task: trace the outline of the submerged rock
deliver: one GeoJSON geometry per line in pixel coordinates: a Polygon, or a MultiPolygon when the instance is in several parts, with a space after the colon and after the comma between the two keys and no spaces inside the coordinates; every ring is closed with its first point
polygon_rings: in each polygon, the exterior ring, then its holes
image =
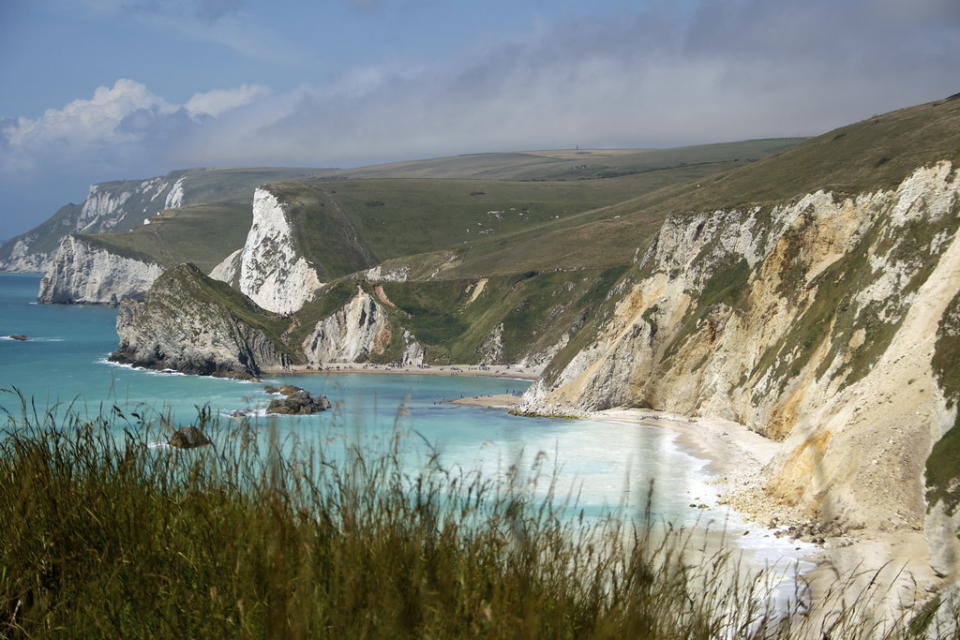
{"type": "Polygon", "coordinates": [[[190,449],[213,444],[212,442],[204,433],[194,426],[185,426],[175,431],[168,441],[169,446],[185,449],[190,449]]]}
{"type": "Polygon", "coordinates": [[[267,409],[267,414],[290,415],[307,415],[317,413],[329,409],[331,405],[327,397],[322,395],[315,398],[307,391],[301,388],[290,385],[284,385],[277,391],[286,397],[275,399],[270,402],[267,409]]]}

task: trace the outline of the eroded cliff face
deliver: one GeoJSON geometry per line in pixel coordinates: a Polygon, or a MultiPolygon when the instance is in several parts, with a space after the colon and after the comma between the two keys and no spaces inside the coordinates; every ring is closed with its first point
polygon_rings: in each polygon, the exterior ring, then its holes
{"type": "Polygon", "coordinates": [[[947,161],[915,171],[895,189],[846,197],[819,191],[773,207],[706,212],[670,218],[646,254],[609,295],[591,336],[574,341],[586,349],[561,351],[548,373],[525,395],[526,411],[565,413],[625,405],[734,420],[786,444],[784,454],[767,468],[768,491],[774,498],[807,511],[811,517],[843,516],[848,521],[895,527],[922,527],[925,512],[923,467],[932,446],[954,423],[957,409],[949,407],[933,367],[938,326],[951,299],[960,291],[959,174],[947,161]]]}
{"type": "Polygon", "coordinates": [[[86,198],[81,205],[68,205],[62,208],[50,219],[38,227],[9,241],[0,248],[0,271],[47,271],[55,259],[59,241],[68,234],[87,234],[126,231],[142,224],[145,220],[165,209],[178,208],[184,204],[184,183],[187,176],[170,175],[143,180],[110,182],[91,185],[86,198]]]}
{"type": "Polygon", "coordinates": [[[288,314],[299,310],[323,284],[316,271],[305,258],[298,253],[291,225],[283,206],[273,194],[265,188],[257,188],[253,200],[253,223],[240,256],[240,266],[238,280],[240,290],[265,309],[278,313],[288,314]]]}
{"type": "Polygon", "coordinates": [[[209,275],[213,279],[225,282],[235,288],[239,288],[239,278],[242,253],[243,249],[239,249],[225,258],[223,261],[212,269],[209,275]]]}
{"type": "Polygon", "coordinates": [[[308,362],[315,364],[323,364],[333,362],[363,362],[383,354],[389,349],[394,338],[394,332],[401,332],[402,351],[398,361],[405,366],[414,366],[424,363],[424,349],[407,330],[401,329],[392,322],[384,305],[358,286],[356,294],[341,307],[317,323],[302,344],[302,348],[308,362]]]}
{"type": "Polygon", "coordinates": [[[287,366],[292,360],[278,335],[285,323],[279,318],[255,308],[250,301],[228,287],[206,277],[194,265],[184,264],[171,269],[158,279],[142,301],[126,300],[120,306],[117,317],[118,349],[110,358],[115,361],[151,368],[176,370],[187,373],[246,378],[258,376],[262,369],[287,366]]]}
{"type": "Polygon", "coordinates": [[[163,267],[149,260],[116,254],[86,241],[82,237],[66,236],[62,240],[54,260],[41,281],[38,297],[40,303],[115,304],[125,298],[143,294],[163,272],[163,267]]]}

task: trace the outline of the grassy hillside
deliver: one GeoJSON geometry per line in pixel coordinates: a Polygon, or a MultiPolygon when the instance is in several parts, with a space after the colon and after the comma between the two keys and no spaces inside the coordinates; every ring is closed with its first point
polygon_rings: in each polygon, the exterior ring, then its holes
{"type": "Polygon", "coordinates": [[[125,233],[87,235],[79,236],[88,242],[104,247],[112,252],[133,257],[145,257],[164,265],[173,265],[190,261],[207,273],[228,255],[243,245],[252,220],[251,206],[245,202],[225,202],[221,203],[189,206],[165,211],[151,219],[151,223],[125,233]]]}
{"type": "Polygon", "coordinates": [[[556,268],[602,267],[623,264],[642,251],[667,215],[776,203],[822,189],[845,195],[894,187],[918,167],[944,160],[960,163],[960,98],[951,98],[888,113],[831,131],[751,164],[733,170],[641,192],[635,198],[543,224],[535,229],[515,231],[512,235],[485,239],[444,252],[443,256],[419,256],[406,262],[416,265],[450,261],[444,271],[448,278],[503,273],[506,264],[516,271],[556,268]]]}
{"type": "Polygon", "coordinates": [[[799,143],[803,138],[777,138],[691,146],[666,149],[581,149],[473,154],[450,157],[383,164],[340,171],[340,177],[361,178],[383,177],[410,178],[461,178],[515,180],[559,180],[608,177],[668,169],[714,165],[713,171],[729,169],[761,158],[799,143]]]}
{"type": "MultiPolygon", "coordinates": [[[[539,239],[543,233],[563,235],[565,231],[595,220],[609,219],[637,209],[636,196],[646,197],[672,186],[701,180],[728,166],[724,163],[705,162],[657,169],[616,178],[560,181],[526,181],[396,178],[300,181],[274,184],[270,188],[287,205],[297,228],[301,251],[318,265],[330,279],[394,258],[441,250],[454,252],[457,256],[478,255],[474,265],[449,274],[454,278],[515,273],[531,269],[609,266],[627,262],[636,246],[636,239],[622,236],[616,223],[612,234],[615,247],[609,251],[604,241],[577,233],[566,242],[575,246],[555,251],[539,239]]],[[[652,229],[663,218],[660,213],[649,221],[652,229]]],[[[764,147],[767,152],[780,146],[764,147]]]]}
{"type": "Polygon", "coordinates": [[[250,202],[256,187],[271,182],[287,180],[304,179],[321,175],[326,175],[336,170],[330,169],[286,168],[280,167],[227,167],[223,168],[203,168],[171,172],[170,177],[189,176],[184,185],[184,204],[203,204],[227,201],[250,202]]]}

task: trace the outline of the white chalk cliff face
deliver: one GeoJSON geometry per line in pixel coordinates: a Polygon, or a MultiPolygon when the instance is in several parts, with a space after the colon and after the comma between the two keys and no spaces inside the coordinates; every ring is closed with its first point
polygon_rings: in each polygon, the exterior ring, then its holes
{"type": "Polygon", "coordinates": [[[264,188],[257,188],[253,200],[253,222],[240,258],[239,287],[242,292],[263,308],[278,313],[292,313],[300,309],[322,285],[317,273],[307,260],[297,252],[292,228],[283,206],[274,195],[264,188]]]}
{"type": "Polygon", "coordinates": [[[212,269],[209,275],[212,279],[224,282],[239,289],[238,283],[242,253],[243,249],[238,249],[225,258],[223,261],[212,269]]]}
{"type": "Polygon", "coordinates": [[[184,204],[184,183],[187,176],[182,176],[175,180],[168,176],[139,181],[110,182],[91,185],[86,198],[81,205],[66,205],[51,218],[36,228],[12,239],[0,247],[0,271],[47,271],[54,259],[59,241],[68,234],[81,233],[102,233],[126,231],[140,225],[143,221],[165,209],[178,208],[184,204]]]}
{"type": "Polygon", "coordinates": [[[145,292],[163,272],[163,267],[155,263],[115,254],[75,236],[67,236],[62,240],[54,261],[41,281],[38,297],[40,303],[114,304],[127,297],[145,292]]]}
{"type": "MultiPolygon", "coordinates": [[[[322,364],[334,362],[360,362],[384,353],[391,343],[394,333],[386,309],[372,296],[358,286],[356,295],[332,314],[318,322],[302,344],[302,348],[308,362],[314,364],[322,364]]],[[[418,365],[423,363],[424,350],[410,333],[404,330],[403,334],[404,348],[400,359],[403,365],[418,365]]]]}
{"type": "Polygon", "coordinates": [[[822,191],[765,209],[711,211],[667,219],[647,253],[612,292],[589,347],[562,357],[524,397],[526,411],[566,413],[617,406],[651,407],[676,413],[731,419],[772,438],[785,441],[784,454],[766,469],[768,496],[820,518],[840,515],[849,522],[894,528],[922,528],[927,508],[924,496],[924,465],[932,446],[956,421],[956,407],[949,406],[932,363],[945,310],[960,290],[960,174],[947,162],[916,170],[895,189],[842,197],[822,191]]]}
{"type": "Polygon", "coordinates": [[[31,251],[33,236],[29,234],[15,240],[11,248],[10,255],[5,259],[0,261],[0,271],[23,272],[38,272],[45,271],[49,265],[50,254],[31,251]]]}

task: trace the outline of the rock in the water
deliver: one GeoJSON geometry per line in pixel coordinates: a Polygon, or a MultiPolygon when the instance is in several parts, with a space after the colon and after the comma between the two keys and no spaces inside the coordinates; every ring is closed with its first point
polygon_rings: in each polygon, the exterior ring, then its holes
{"type": "Polygon", "coordinates": [[[9,336],[9,338],[16,341],[27,341],[28,339],[26,335],[18,334],[13,334],[9,336]]]}
{"type": "Polygon", "coordinates": [[[172,435],[168,441],[169,446],[185,449],[191,449],[212,444],[211,440],[201,431],[196,426],[186,426],[180,428],[172,435]]]}
{"type": "Polygon", "coordinates": [[[278,391],[286,397],[272,400],[267,409],[267,414],[292,415],[307,415],[317,413],[329,409],[331,405],[326,396],[315,398],[307,391],[291,385],[284,385],[278,391]]]}

